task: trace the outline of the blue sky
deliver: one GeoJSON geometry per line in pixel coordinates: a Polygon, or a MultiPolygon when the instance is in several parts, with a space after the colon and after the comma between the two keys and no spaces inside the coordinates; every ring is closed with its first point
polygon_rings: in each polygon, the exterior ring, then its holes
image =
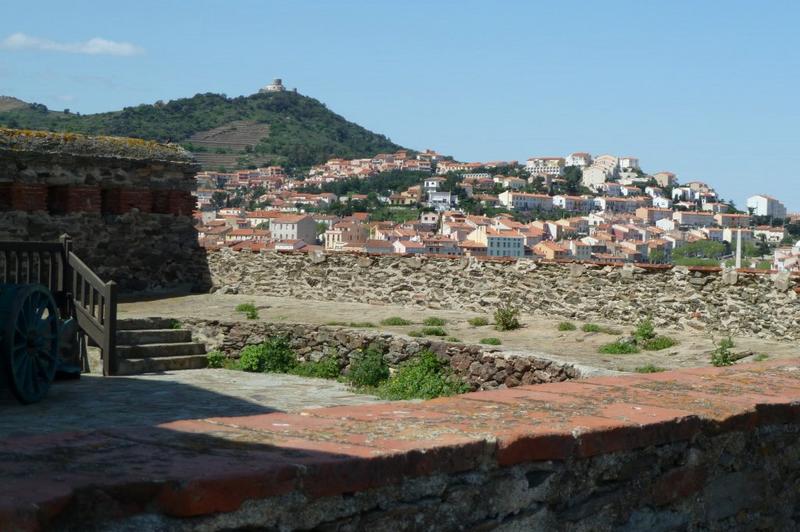
{"type": "Polygon", "coordinates": [[[781,198],[791,210],[800,211],[800,90],[800,32],[796,31],[800,2],[794,1],[501,1],[221,1],[175,0],[120,2],[63,1],[7,3],[0,20],[0,93],[86,113],[210,92],[248,95],[277,76],[345,117],[413,149],[433,148],[463,160],[525,159],[535,155],[564,155],[574,150],[639,156],[645,171],[672,170],[683,180],[706,180],[742,208],[748,194],[769,193],[781,198]]]}

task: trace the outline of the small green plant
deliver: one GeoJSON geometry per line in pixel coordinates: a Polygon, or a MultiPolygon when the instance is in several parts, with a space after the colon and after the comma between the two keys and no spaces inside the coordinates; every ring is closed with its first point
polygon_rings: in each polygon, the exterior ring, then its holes
{"type": "Polygon", "coordinates": [[[649,340],[654,339],[656,335],[654,325],[651,319],[647,318],[638,323],[637,327],[633,334],[637,342],[644,343],[649,340]]]}
{"type": "Polygon", "coordinates": [[[476,327],[485,326],[489,324],[489,320],[484,317],[476,317],[468,319],[468,322],[471,326],[476,327]]]}
{"type": "Polygon", "coordinates": [[[241,370],[239,359],[229,358],[226,357],[223,363],[223,368],[230,370],[241,370]]]}
{"type": "Polygon", "coordinates": [[[462,343],[462,341],[458,338],[450,336],[445,339],[447,342],[458,343],[462,343]]]}
{"type": "Polygon", "coordinates": [[[581,330],[588,333],[598,333],[603,331],[603,328],[599,325],[591,323],[587,323],[583,325],[582,324],[581,330]]]}
{"type": "Polygon", "coordinates": [[[305,377],[329,379],[335,379],[339,377],[340,371],[339,359],[338,355],[325,355],[317,361],[302,362],[293,368],[288,372],[294,375],[305,377]]]}
{"type": "Polygon", "coordinates": [[[349,371],[346,376],[347,381],[357,387],[374,387],[389,378],[390,373],[389,368],[382,354],[376,350],[372,349],[366,351],[353,357],[351,362],[349,371]]]}
{"type": "Polygon", "coordinates": [[[235,311],[244,313],[247,319],[252,320],[258,319],[259,315],[258,310],[253,303],[243,303],[236,306],[235,311]]]}
{"type": "Polygon", "coordinates": [[[659,335],[645,341],[641,344],[643,349],[651,351],[656,351],[666,349],[675,345],[677,345],[678,342],[672,338],[667,336],[661,336],[659,335]]]}
{"type": "Polygon", "coordinates": [[[388,326],[405,326],[413,324],[411,321],[400,317],[394,317],[390,317],[385,319],[381,321],[381,325],[388,326]]]}
{"type": "Polygon", "coordinates": [[[643,366],[636,367],[634,371],[638,373],[654,373],[661,372],[665,371],[665,368],[659,367],[652,364],[647,364],[643,366]]]}
{"type": "Polygon", "coordinates": [[[605,354],[631,354],[638,353],[639,349],[635,343],[620,339],[614,342],[606,344],[600,347],[599,352],[605,354]]]}
{"type": "Polygon", "coordinates": [[[297,365],[297,360],[295,354],[291,349],[287,340],[283,338],[272,338],[261,344],[248,346],[243,349],[240,356],[239,364],[242,370],[252,372],[263,372],[284,373],[288,372],[297,365]]]}
{"type": "Polygon", "coordinates": [[[576,330],[576,326],[573,323],[564,321],[566,322],[560,322],[556,328],[560,331],[572,331],[576,330]]]}
{"type": "Polygon", "coordinates": [[[441,327],[435,326],[426,326],[428,327],[423,327],[421,331],[423,335],[428,336],[446,336],[447,332],[441,327]]]}
{"type": "Polygon", "coordinates": [[[424,319],[423,324],[423,325],[430,326],[436,326],[440,327],[445,325],[446,324],[446,320],[442,318],[436,317],[429,317],[424,319]]]}
{"type": "Polygon", "coordinates": [[[422,337],[425,335],[421,332],[423,331],[415,330],[413,330],[408,332],[408,336],[415,337],[422,337]]]}
{"type": "Polygon", "coordinates": [[[519,308],[509,303],[503,303],[497,307],[494,313],[495,327],[497,331],[503,331],[519,329],[521,325],[518,318],[519,314],[519,308]]]}
{"type": "Polygon", "coordinates": [[[442,361],[433,352],[425,351],[400,365],[394,375],[378,387],[376,392],[379,397],[390,400],[427,399],[431,399],[442,396],[448,396],[466,392],[470,389],[466,384],[453,374],[446,362],[442,361]]]}
{"type": "Polygon", "coordinates": [[[182,325],[180,321],[176,319],[172,319],[170,323],[170,328],[174,330],[176,330],[181,329],[182,325]]]}
{"type": "Polygon", "coordinates": [[[758,354],[753,357],[753,361],[758,362],[760,362],[768,359],[769,357],[768,355],[761,353],[763,354],[758,354]]]}
{"type": "Polygon", "coordinates": [[[374,323],[370,322],[350,322],[349,325],[350,327],[359,328],[373,328],[377,326],[374,323]]]}
{"type": "Polygon", "coordinates": [[[215,350],[210,352],[206,354],[207,362],[207,367],[212,368],[223,368],[225,363],[226,358],[224,354],[219,351],[215,350]]]}
{"type": "Polygon", "coordinates": [[[735,345],[731,337],[727,337],[722,339],[719,343],[715,343],[716,347],[711,356],[711,361],[712,365],[717,367],[730,366],[734,364],[734,360],[732,355],[731,350],[735,345]]]}
{"type": "Polygon", "coordinates": [[[486,345],[501,345],[502,341],[498,338],[494,337],[488,337],[480,340],[479,343],[486,345]]]}

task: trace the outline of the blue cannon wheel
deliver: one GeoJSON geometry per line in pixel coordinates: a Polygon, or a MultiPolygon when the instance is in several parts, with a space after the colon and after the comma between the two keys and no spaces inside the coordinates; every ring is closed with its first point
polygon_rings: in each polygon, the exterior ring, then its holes
{"type": "Polygon", "coordinates": [[[37,402],[46,395],[55,376],[59,355],[59,319],[57,307],[50,292],[43,285],[0,285],[0,362],[3,374],[12,392],[19,401],[26,404],[37,402]]]}

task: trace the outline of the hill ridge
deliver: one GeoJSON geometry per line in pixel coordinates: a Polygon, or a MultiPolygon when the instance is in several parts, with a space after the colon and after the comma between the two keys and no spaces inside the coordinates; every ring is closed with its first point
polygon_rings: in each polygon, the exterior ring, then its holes
{"type": "Polygon", "coordinates": [[[230,169],[233,165],[244,168],[264,164],[277,164],[300,167],[321,163],[332,157],[357,158],[403,149],[385,136],[368,130],[331,111],[321,102],[313,98],[292,92],[272,92],[233,97],[212,93],[197,94],[193,97],[128,107],[115,111],[83,115],[49,110],[43,105],[27,103],[12,97],[4,97],[9,104],[0,108],[0,126],[87,134],[122,136],[182,144],[193,152],[204,167],[216,169],[215,164],[230,169]]]}

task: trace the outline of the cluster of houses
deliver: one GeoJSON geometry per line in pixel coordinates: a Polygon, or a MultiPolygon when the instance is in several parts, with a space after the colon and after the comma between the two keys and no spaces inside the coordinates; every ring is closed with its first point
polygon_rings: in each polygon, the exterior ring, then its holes
{"type": "MultiPolygon", "coordinates": [[[[787,235],[782,227],[752,226],[751,215],[733,212],[730,205],[720,200],[713,188],[698,180],[680,185],[672,172],[643,173],[636,157],[596,156],[579,151],[566,157],[531,157],[516,175],[493,174],[492,168],[522,167],[515,162],[460,163],[430,150],[413,156],[405,151],[356,160],[334,159],[312,168],[304,183],[289,178],[279,166],[222,174],[208,171],[198,175],[198,237],[204,247],[230,247],[237,250],[302,250],[323,249],[336,252],[419,254],[588,260],[608,262],[669,262],[674,249],[696,241],[784,243],[787,235]],[[424,207],[419,219],[404,223],[372,220],[366,211],[342,218],[317,212],[342,199],[331,193],[303,193],[297,184],[322,183],[356,177],[366,178],[388,170],[412,170],[432,173],[418,184],[379,199],[388,205],[424,207]],[[214,191],[261,187],[259,202],[268,205],[268,210],[210,209],[214,191]],[[592,193],[577,195],[526,192],[533,183],[548,188],[562,180],[568,167],[581,167],[582,185],[592,193]],[[459,208],[459,198],[469,197],[483,205],[510,211],[490,217],[474,215],[459,208]],[[516,211],[532,213],[534,220],[523,224],[513,216],[516,211]],[[535,215],[561,211],[557,216],[535,215]]],[[[771,196],[755,195],[746,202],[752,215],[779,218],[788,216],[782,203],[771,196]]],[[[780,248],[775,257],[776,269],[798,269],[796,248],[780,248]]],[[[350,199],[367,199],[352,194],[350,199]]]]}

